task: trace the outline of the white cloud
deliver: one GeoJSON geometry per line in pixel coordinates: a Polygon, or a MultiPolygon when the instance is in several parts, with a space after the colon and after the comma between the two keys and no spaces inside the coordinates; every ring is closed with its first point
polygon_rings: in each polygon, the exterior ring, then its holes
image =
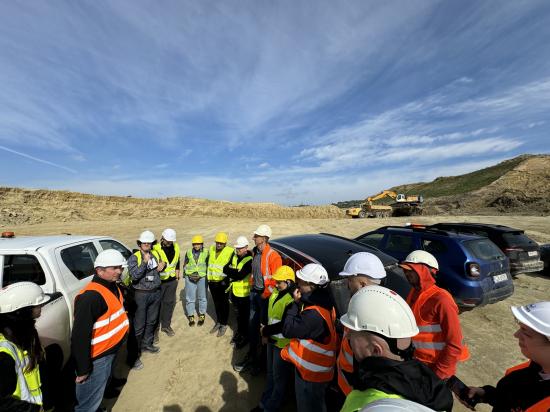
{"type": "Polygon", "coordinates": [[[1,150],[20,156],[30,160],[60,169],[67,171],[76,175],[77,171],[73,169],[60,164],[43,159],[34,156],[18,151],[0,145],[0,150],[1,150]]]}

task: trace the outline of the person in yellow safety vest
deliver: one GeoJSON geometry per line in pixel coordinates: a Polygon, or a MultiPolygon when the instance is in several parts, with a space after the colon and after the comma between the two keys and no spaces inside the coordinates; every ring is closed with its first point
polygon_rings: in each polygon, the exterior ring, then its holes
{"type": "Polygon", "coordinates": [[[186,251],[184,262],[185,286],[186,306],[186,312],[188,319],[188,323],[190,327],[195,325],[196,306],[194,305],[198,297],[198,326],[202,326],[205,321],[205,317],[207,309],[207,296],[206,292],[207,284],[206,282],[207,270],[208,250],[204,250],[204,243],[202,235],[196,235],[192,237],[192,247],[186,251]]]}
{"type": "Polygon", "coordinates": [[[500,379],[496,386],[470,387],[468,396],[475,399],[481,403],[487,403],[493,406],[493,411],[509,411],[546,412],[550,410],[550,301],[544,301],[522,306],[511,306],[512,313],[518,323],[518,329],[513,336],[517,338],[521,352],[529,360],[507,370],[504,377],[500,379]]]}
{"type": "Polygon", "coordinates": [[[285,338],[282,334],[283,326],[287,310],[294,302],[292,293],[296,288],[294,271],[291,267],[284,265],[278,268],[273,275],[273,278],[276,282],[276,288],[270,296],[268,304],[268,318],[267,325],[261,327],[260,332],[262,336],[262,341],[267,344],[267,367],[266,386],[258,406],[251,411],[255,412],[258,411],[275,412],[279,410],[285,398],[286,387],[291,375],[292,369],[292,365],[282,359],[281,354],[282,349],[290,343],[290,339],[285,338]]]}
{"type": "Polygon", "coordinates": [[[351,297],[347,312],[340,319],[344,327],[348,328],[348,334],[354,357],[353,389],[347,396],[341,412],[355,412],[380,399],[395,398],[403,398],[438,411],[452,411],[453,397],[445,382],[440,380],[434,372],[423,363],[413,358],[414,349],[411,339],[419,333],[414,315],[405,300],[392,290],[376,285],[370,285],[362,288],[351,297]]]}
{"type": "MultiPolygon", "coordinates": [[[[347,261],[343,269],[340,273],[340,276],[346,278],[351,296],[364,287],[370,285],[380,285],[382,281],[386,278],[386,272],[382,262],[376,255],[368,252],[359,252],[352,255],[347,261]]],[[[338,384],[345,397],[349,394],[354,386],[350,383],[353,373],[353,353],[345,330],[342,340],[340,350],[337,361],[338,377],[338,384]]]]}
{"type": "Polygon", "coordinates": [[[161,289],[159,317],[156,330],[157,336],[159,329],[171,338],[175,333],[171,326],[172,315],[176,304],[176,291],[180,274],[180,248],[177,242],[176,230],[168,228],[163,231],[160,243],[155,244],[153,248],[159,255],[160,261],[165,262],[166,265],[163,271],[159,273],[161,282],[161,289]]]}
{"type": "Polygon", "coordinates": [[[10,285],[0,290],[0,404],[13,406],[15,410],[27,410],[32,404],[36,405],[36,410],[40,410],[43,403],[39,370],[39,364],[44,358],[44,353],[35,326],[35,320],[40,316],[41,306],[51,299],[45,295],[39,286],[31,282],[19,282],[10,285]],[[18,405],[22,409],[15,409],[18,405]]]}
{"type": "Polygon", "coordinates": [[[247,238],[240,235],[234,245],[235,251],[231,259],[226,265],[223,270],[227,275],[231,283],[227,289],[230,295],[230,299],[233,304],[237,321],[237,329],[231,340],[231,344],[239,350],[248,343],[248,326],[250,310],[250,287],[249,280],[252,270],[252,254],[248,247],[248,242],[247,238]]]}
{"type": "Polygon", "coordinates": [[[215,244],[210,247],[208,258],[208,266],[207,275],[209,287],[215,307],[216,317],[216,323],[210,331],[211,334],[216,333],[219,338],[224,335],[227,329],[228,318],[229,314],[229,299],[226,290],[229,285],[229,280],[224,272],[224,268],[231,260],[234,250],[232,247],[227,246],[228,236],[225,232],[218,232],[215,237],[215,244]]]}
{"type": "Polygon", "coordinates": [[[295,388],[297,408],[299,412],[326,412],[325,390],[333,378],[339,341],[335,326],[336,317],[334,303],[328,286],[330,282],[328,274],[321,264],[309,263],[296,272],[298,288],[293,291],[293,298],[295,302],[288,310],[283,326],[283,336],[291,339],[289,345],[285,346],[281,352],[281,358],[295,365],[295,388]]]}

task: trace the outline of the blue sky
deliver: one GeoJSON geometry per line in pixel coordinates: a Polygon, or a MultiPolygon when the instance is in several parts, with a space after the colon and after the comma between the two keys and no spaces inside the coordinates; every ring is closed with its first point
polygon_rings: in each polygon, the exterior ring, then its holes
{"type": "Polygon", "coordinates": [[[92,193],[154,197],[187,196],[238,201],[272,201],[284,204],[320,204],[359,198],[394,185],[472,171],[524,153],[550,153],[550,2],[546,1],[232,1],[5,1],[0,3],[0,186],[61,189],[92,193]]]}

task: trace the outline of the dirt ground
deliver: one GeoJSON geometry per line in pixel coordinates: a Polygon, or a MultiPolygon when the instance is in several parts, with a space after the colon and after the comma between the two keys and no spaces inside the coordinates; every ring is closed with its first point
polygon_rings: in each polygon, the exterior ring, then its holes
{"type": "MultiPolygon", "coordinates": [[[[162,334],[160,342],[161,353],[143,355],[144,369],[131,372],[120,396],[106,405],[114,411],[192,411],[196,412],[231,411],[247,411],[257,405],[264,383],[263,376],[254,378],[232,372],[231,363],[243,356],[245,352],[235,353],[230,345],[231,331],[220,339],[207,333],[214,323],[210,316],[203,327],[188,328],[183,311],[183,281],[178,290],[178,300],[173,323],[177,336],[170,338],[162,334]]],[[[275,238],[292,234],[327,232],[352,237],[383,225],[402,224],[412,218],[369,219],[363,220],[321,219],[280,219],[266,220],[213,217],[168,217],[157,219],[146,219],[86,221],[10,226],[18,235],[40,235],[61,233],[107,235],[117,238],[132,248],[139,233],[147,228],[158,234],[167,226],[176,229],[180,246],[188,249],[192,235],[203,234],[207,243],[211,243],[216,232],[222,230],[229,232],[231,243],[240,235],[250,236],[259,223],[271,224],[275,238]]],[[[510,305],[519,305],[541,300],[548,300],[550,296],[550,277],[523,274],[515,280],[515,294],[505,301],[461,314],[463,332],[471,353],[471,358],[459,366],[457,375],[469,385],[495,384],[507,368],[523,360],[513,333],[517,328],[509,309],[510,305]]],[[[416,223],[431,223],[447,221],[467,221],[505,224],[526,230],[527,234],[540,243],[550,243],[550,221],[549,217],[480,216],[454,217],[429,217],[413,218],[416,223]]],[[[293,400],[289,398],[286,410],[293,410],[293,400]]],[[[476,408],[481,411],[491,410],[486,405],[476,408]]],[[[460,404],[453,410],[466,411],[460,404]]]]}

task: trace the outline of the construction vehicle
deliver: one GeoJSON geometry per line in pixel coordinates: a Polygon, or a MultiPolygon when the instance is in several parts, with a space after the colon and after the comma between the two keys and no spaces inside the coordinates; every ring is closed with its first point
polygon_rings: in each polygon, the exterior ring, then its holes
{"type": "Polygon", "coordinates": [[[419,195],[411,195],[399,194],[390,190],[385,190],[375,195],[369,196],[359,207],[347,209],[345,214],[353,218],[378,217],[403,216],[420,215],[422,211],[423,196],[419,195]],[[372,203],[386,197],[390,197],[395,202],[388,205],[376,205],[372,203]]]}

